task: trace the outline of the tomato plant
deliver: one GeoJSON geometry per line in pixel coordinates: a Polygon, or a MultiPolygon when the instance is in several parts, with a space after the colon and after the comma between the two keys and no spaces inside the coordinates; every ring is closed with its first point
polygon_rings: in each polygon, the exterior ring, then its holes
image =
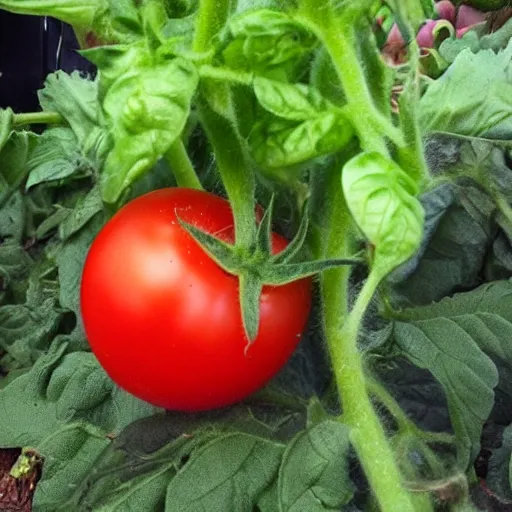
{"type": "MultiPolygon", "coordinates": [[[[286,362],[297,345],[307,321],[311,302],[311,280],[306,279],[275,287],[264,287],[261,296],[259,333],[251,345],[243,330],[238,295],[238,279],[218,266],[181,225],[178,218],[210,233],[229,243],[234,241],[233,216],[227,201],[207,192],[189,189],[171,188],[149,193],[124,206],[104,227],[92,245],[85,263],[81,289],[81,308],[86,334],[96,356],[115,382],[138,397],[165,408],[194,411],[228,405],[240,400],[263,386],[286,362]]],[[[273,252],[281,252],[288,243],[283,237],[272,233],[273,252]]]]}
{"type": "Polygon", "coordinates": [[[39,94],[40,111],[23,113],[0,108],[0,462],[0,510],[33,493],[34,512],[137,510],[144,512],[305,512],[348,511],[419,512],[492,510],[511,505],[512,383],[512,20],[502,0],[88,0],[0,0],[0,8],[16,13],[55,17],[73,26],[82,55],[97,72],[94,76],[60,71],[49,74],[39,94]]]}

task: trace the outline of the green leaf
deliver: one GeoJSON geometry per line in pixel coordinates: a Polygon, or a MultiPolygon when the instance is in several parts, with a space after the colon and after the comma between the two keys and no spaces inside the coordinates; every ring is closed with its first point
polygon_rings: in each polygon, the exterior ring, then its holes
{"type": "Polygon", "coordinates": [[[508,0],[465,0],[464,4],[465,3],[471,6],[481,10],[485,12],[497,10],[508,6],[508,0]]]}
{"type": "Polygon", "coordinates": [[[145,419],[136,421],[124,430],[90,467],[88,475],[78,487],[68,501],[61,503],[58,510],[62,512],[69,510],[91,510],[105,512],[131,510],[160,510],[164,508],[167,485],[183,464],[183,459],[203,443],[208,436],[201,432],[195,432],[193,436],[173,435],[168,431],[164,432],[159,427],[169,419],[163,415],[156,415],[145,419]],[[156,447],[148,440],[153,436],[160,437],[161,442],[156,447]],[[146,426],[144,439],[140,437],[140,430],[146,426]]]}
{"type": "Polygon", "coordinates": [[[345,164],[342,173],[342,185],[347,204],[357,224],[368,239],[375,247],[374,268],[378,268],[385,275],[412,256],[420,246],[423,233],[424,210],[416,196],[419,187],[397,164],[377,153],[361,153],[345,164]]]}
{"type": "Polygon", "coordinates": [[[0,239],[11,238],[21,243],[23,239],[24,235],[26,216],[26,207],[23,195],[19,192],[15,192],[7,199],[3,207],[0,205],[0,239]]]}
{"type": "Polygon", "coordinates": [[[482,353],[469,333],[449,318],[441,318],[434,321],[407,323],[397,323],[394,328],[394,340],[407,357],[417,366],[428,369],[444,388],[447,398],[451,421],[457,437],[458,459],[461,469],[465,469],[475,458],[479,451],[479,441],[484,423],[490,414],[494,400],[493,388],[497,385],[498,377],[496,368],[490,359],[482,353]]]}
{"type": "Polygon", "coordinates": [[[266,167],[273,168],[288,166],[336,151],[344,146],[352,138],[353,130],[343,111],[324,98],[316,88],[302,84],[289,84],[258,77],[254,81],[254,89],[258,100],[262,107],[272,115],[257,123],[250,134],[249,142],[255,160],[266,167]]]}
{"type": "Polygon", "coordinates": [[[498,497],[500,501],[509,505],[512,504],[512,426],[509,426],[504,429],[501,446],[493,451],[489,461],[488,472],[486,478],[486,484],[494,496],[498,497]]]}
{"type": "MultiPolygon", "coordinates": [[[[83,510],[94,510],[100,512],[106,512],[130,510],[150,511],[157,510],[162,510],[165,500],[166,486],[175,473],[175,463],[171,460],[168,464],[164,464],[125,482],[124,468],[119,467],[113,475],[107,475],[103,478],[111,480],[109,488],[102,482],[104,487],[100,496],[94,496],[94,508],[87,508],[83,510]]],[[[87,507],[92,499],[88,495],[83,506],[87,507]]],[[[62,506],[62,512],[70,509],[62,506]]]]}
{"type": "Polygon", "coordinates": [[[510,241],[504,232],[498,234],[492,245],[492,249],[485,264],[484,272],[486,281],[490,281],[506,279],[512,277],[512,247],[510,241]]]}
{"type": "Polygon", "coordinates": [[[484,285],[474,291],[456,295],[431,305],[403,311],[394,326],[393,337],[398,346],[413,363],[430,371],[443,387],[447,398],[452,424],[457,437],[459,464],[464,468],[474,460],[479,451],[479,443],[483,425],[490,413],[494,403],[494,387],[506,385],[511,374],[512,350],[507,341],[512,335],[512,281],[501,281],[484,285]],[[498,371],[493,361],[499,363],[503,372],[498,382],[498,371]]]}
{"type": "Polygon", "coordinates": [[[140,5],[139,13],[142,21],[143,30],[147,46],[152,52],[157,51],[165,40],[162,31],[168,20],[168,16],[166,10],[163,0],[149,0],[140,5]]]}
{"type": "Polygon", "coordinates": [[[21,194],[23,198],[25,209],[25,236],[29,237],[27,242],[29,246],[31,245],[35,236],[36,228],[43,220],[53,213],[55,209],[53,192],[55,191],[51,188],[42,186],[33,188],[30,192],[21,194]]]}
{"type": "Polygon", "coordinates": [[[43,88],[38,93],[39,101],[42,108],[47,111],[57,112],[68,122],[79,141],[84,141],[93,129],[98,125],[100,111],[98,99],[98,81],[84,78],[78,71],[68,74],[60,70],[47,76],[43,88]]]}
{"type": "Polygon", "coordinates": [[[98,97],[98,81],[85,78],[76,71],[70,74],[66,74],[61,70],[47,76],[43,89],[38,92],[40,104],[44,110],[59,113],[72,129],[76,137],[83,154],[91,159],[100,162],[109,143],[105,129],[101,126],[102,122],[101,106],[98,97]]]}
{"type": "Polygon", "coordinates": [[[68,498],[74,487],[80,484],[82,480],[89,472],[102,452],[107,448],[110,442],[103,431],[85,423],[74,423],[59,427],[53,432],[37,444],[37,451],[44,456],[43,476],[37,486],[33,501],[34,508],[42,512],[54,512],[59,509],[60,505],[68,498]]]}
{"type": "Polygon", "coordinates": [[[94,22],[95,31],[101,42],[113,44],[120,43],[128,43],[139,40],[140,42],[143,32],[138,9],[139,4],[134,0],[107,0],[102,3],[102,8],[95,17],[94,22]]]}
{"type": "Polygon", "coordinates": [[[116,388],[101,368],[93,355],[87,352],[66,353],[67,343],[54,343],[48,353],[40,357],[29,372],[19,377],[2,390],[0,429],[0,446],[28,446],[37,450],[45,460],[45,469],[34,499],[42,510],[53,511],[73,493],[74,489],[87,475],[100,452],[110,443],[106,434],[116,435],[127,425],[136,419],[150,415],[155,409],[116,388]],[[32,421],[35,416],[39,421],[32,421]]]}
{"type": "Polygon", "coordinates": [[[65,241],[85,227],[94,216],[103,211],[103,205],[98,187],[94,187],[84,196],[79,199],[78,202],[70,213],[64,219],[59,226],[59,235],[62,241],[65,241]]]}
{"type": "Polygon", "coordinates": [[[303,84],[290,84],[267,79],[257,76],[254,80],[254,91],[259,102],[264,109],[276,116],[285,119],[293,121],[305,121],[317,117],[321,112],[332,111],[336,111],[336,107],[323,97],[319,91],[313,87],[303,84]]]}
{"type": "Polygon", "coordinates": [[[234,17],[230,20],[227,28],[230,36],[234,38],[244,37],[245,38],[270,35],[281,36],[291,33],[308,34],[303,26],[286,13],[275,10],[267,9],[254,10],[246,11],[234,17]]]}
{"type": "Polygon", "coordinates": [[[496,243],[497,252],[490,254],[489,249],[495,243],[497,223],[510,234],[510,222],[498,210],[496,196],[501,197],[506,201],[512,200],[511,171],[507,164],[507,154],[511,141],[492,140],[454,135],[445,133],[434,133],[425,138],[425,155],[431,175],[441,178],[442,183],[424,194],[420,199],[426,211],[424,236],[420,249],[414,258],[394,272],[389,278],[395,284],[394,291],[413,304],[424,304],[438,300],[459,290],[473,288],[481,283],[483,271],[490,280],[504,278],[512,275],[507,269],[507,244],[504,240],[496,243]]]}
{"type": "Polygon", "coordinates": [[[26,184],[27,190],[41,183],[54,182],[72,177],[83,177],[89,175],[93,172],[93,167],[92,162],[82,156],[76,137],[71,129],[62,127],[57,127],[46,130],[37,140],[37,144],[31,154],[27,164],[29,171],[29,175],[26,184]]]}
{"type": "Polygon", "coordinates": [[[28,271],[30,268],[32,261],[28,254],[19,243],[19,242],[13,239],[7,239],[0,243],[0,274],[1,286],[4,288],[8,287],[11,281],[19,281],[28,277],[28,271]]]}
{"type": "Polygon", "coordinates": [[[257,504],[257,512],[280,512],[278,494],[277,482],[275,482],[262,493],[257,504]]]}
{"type": "Polygon", "coordinates": [[[477,53],[481,50],[489,49],[496,52],[506,47],[512,37],[512,21],[510,18],[501,28],[494,32],[488,34],[482,33],[483,31],[478,28],[470,30],[464,34],[461,38],[452,37],[443,41],[439,48],[439,52],[444,59],[449,63],[453,63],[458,55],[465,49],[469,49],[472,53],[477,53]]]}
{"type": "Polygon", "coordinates": [[[422,74],[435,79],[439,78],[446,70],[449,66],[449,64],[439,53],[436,49],[432,48],[422,49],[422,53],[420,57],[420,70],[422,74]]]}
{"type": "Polygon", "coordinates": [[[306,60],[318,43],[316,37],[306,28],[286,13],[275,10],[265,9],[251,9],[232,17],[220,37],[222,56],[223,61],[231,68],[250,70],[259,75],[279,79],[297,78],[303,71],[306,60]]]}
{"type": "MultiPolygon", "coordinates": [[[[170,481],[179,472],[184,471],[188,461],[210,441],[218,440],[220,444],[226,442],[227,431],[237,431],[237,435],[244,436],[266,445],[267,441],[254,436],[272,437],[287,440],[304,427],[303,414],[292,413],[285,407],[277,406],[260,398],[249,405],[238,404],[230,408],[196,414],[169,412],[140,419],[127,426],[91,468],[87,477],[76,490],[70,500],[61,505],[62,512],[69,510],[120,511],[131,507],[137,510],[163,510],[165,506],[166,491],[170,481]]],[[[192,503],[187,510],[195,510],[196,503],[192,503]]],[[[246,464],[259,463],[251,458],[246,464]]],[[[244,478],[250,479],[250,467],[244,478]]],[[[222,461],[218,458],[215,463],[222,467],[222,461]]],[[[270,475],[269,479],[274,485],[275,481],[270,475]]],[[[195,473],[197,467],[189,469],[195,473]]],[[[273,502],[277,505],[277,496],[273,502]]]]}
{"type": "Polygon", "coordinates": [[[100,78],[98,84],[98,97],[101,103],[104,100],[109,90],[120,77],[129,74],[129,71],[140,68],[147,64],[150,59],[149,54],[145,49],[143,43],[134,44],[117,44],[101,47],[92,48],[79,52],[101,70],[100,78]]]}
{"type": "Polygon", "coordinates": [[[277,472],[283,451],[283,445],[240,433],[226,435],[212,441],[192,455],[188,463],[171,481],[168,486],[165,510],[171,512],[198,512],[205,509],[218,510],[244,510],[251,511],[258,500],[260,494],[273,480],[277,472]]]}
{"type": "Polygon", "coordinates": [[[65,241],[57,254],[56,259],[58,267],[60,287],[60,304],[64,308],[74,312],[79,316],[79,294],[81,278],[83,267],[88,250],[98,232],[104,224],[106,219],[102,214],[96,214],[92,219],[88,221],[90,224],[87,229],[83,229],[71,238],[65,241]]]}
{"type": "Polygon", "coordinates": [[[328,510],[339,510],[350,502],[354,493],[354,488],[349,475],[349,455],[350,447],[348,427],[338,422],[331,420],[327,420],[300,434],[287,446],[279,472],[278,490],[280,510],[284,512],[322,512],[328,510]]]}
{"type": "Polygon", "coordinates": [[[12,194],[20,185],[26,177],[28,170],[27,162],[36,143],[37,135],[24,131],[12,132],[10,137],[4,145],[0,153],[0,207],[7,201],[12,194]]]}
{"type": "Polygon", "coordinates": [[[165,3],[168,15],[170,19],[180,19],[188,17],[196,11],[198,6],[198,0],[167,0],[165,3]]]}
{"type": "MultiPolygon", "coordinates": [[[[117,201],[123,191],[155,165],[158,159],[162,157],[183,130],[189,115],[191,101],[197,87],[198,79],[197,72],[193,64],[180,57],[152,65],[144,49],[129,47],[116,50],[118,59],[112,63],[106,63],[105,54],[95,53],[101,74],[105,68],[105,84],[100,83],[103,100],[103,108],[107,121],[111,126],[111,135],[114,142],[112,151],[108,154],[101,176],[101,186],[103,199],[109,203],[117,201]],[[127,56],[133,56],[134,60],[127,61],[127,56]],[[130,72],[125,72],[128,65],[130,72]]],[[[114,54],[111,50],[109,54],[112,58],[114,54]]]]}
{"type": "Polygon", "coordinates": [[[91,27],[96,13],[103,5],[102,0],[86,0],[77,4],[75,0],[0,0],[0,9],[20,14],[42,16],[50,16],[61,20],[72,25],[85,29],[91,27]]]}
{"type": "MultiPolygon", "coordinates": [[[[398,357],[391,359],[383,358],[371,365],[375,375],[383,386],[394,396],[404,412],[418,427],[425,431],[444,432],[452,431],[451,427],[446,397],[442,386],[432,375],[428,370],[419,368],[403,357],[398,357]]],[[[393,324],[389,323],[386,327],[379,332],[372,332],[372,341],[377,345],[382,342],[381,346],[385,344],[393,333],[393,324]]],[[[454,468],[452,451],[448,459],[450,466],[454,468]]]]}
{"type": "Polygon", "coordinates": [[[496,54],[491,50],[483,50],[475,54],[468,50],[461,51],[447,72],[429,86],[420,103],[420,123],[424,132],[443,131],[463,135],[502,139],[510,139],[512,135],[512,111],[511,107],[512,87],[511,70],[512,42],[505,49],[496,54]],[[482,73],[483,68],[486,72],[482,73]]]}
{"type": "Polygon", "coordinates": [[[495,211],[494,201],[477,186],[467,182],[459,185],[447,182],[421,195],[421,202],[425,211],[424,236],[418,252],[409,260],[389,275],[388,280],[393,286],[393,297],[398,303],[398,307],[429,304],[462,289],[471,289],[481,284],[481,275],[488,249],[492,242],[494,231],[491,219],[495,211]]]}
{"type": "Polygon", "coordinates": [[[2,370],[9,371],[16,369],[29,367],[46,351],[58,328],[63,313],[57,308],[55,297],[43,298],[40,304],[14,304],[6,305],[0,308],[0,347],[5,354],[0,361],[2,370]]]}
{"type": "Polygon", "coordinates": [[[347,118],[341,114],[328,111],[319,114],[312,119],[301,122],[295,122],[277,118],[271,118],[267,120],[258,122],[254,127],[249,139],[250,148],[255,161],[268,168],[274,168],[287,167],[299,163],[305,162],[314,158],[336,152],[344,147],[353,136],[353,129],[347,118]]]}
{"type": "Polygon", "coordinates": [[[40,224],[37,227],[35,235],[38,240],[42,240],[47,237],[62,224],[73,211],[72,209],[63,207],[57,207],[57,209],[40,224]]]}
{"type": "MultiPolygon", "coordinates": [[[[188,50],[192,47],[194,35],[194,31],[197,15],[197,11],[185,17],[179,17],[171,15],[163,27],[161,31],[164,42],[159,51],[168,51],[171,53],[179,53],[183,50],[188,50]]],[[[170,9],[178,7],[174,1],[170,9]]]]}

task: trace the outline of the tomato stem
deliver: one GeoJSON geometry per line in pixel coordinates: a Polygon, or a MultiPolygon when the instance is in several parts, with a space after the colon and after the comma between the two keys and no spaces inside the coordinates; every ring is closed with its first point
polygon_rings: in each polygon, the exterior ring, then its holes
{"type": "MultiPolygon", "coordinates": [[[[357,339],[362,317],[381,280],[377,274],[371,274],[364,286],[350,314],[348,314],[348,292],[350,268],[342,267],[324,272],[320,276],[323,323],[337,388],[343,404],[343,414],[340,420],[349,425],[352,430],[352,442],[378,501],[383,511],[411,511],[415,510],[410,496],[403,487],[400,472],[382,426],[370,400],[364,370],[362,358],[357,346],[357,339]]],[[[338,174],[338,186],[333,182],[328,185],[330,210],[327,219],[329,231],[323,238],[327,238],[325,248],[321,253],[325,257],[343,257],[352,252],[351,216],[343,196],[338,174]]],[[[423,508],[417,510],[430,510],[423,508]]]]}
{"type": "MultiPolygon", "coordinates": [[[[339,176],[335,176],[337,183],[331,183],[331,193],[329,219],[329,231],[326,235],[326,246],[322,257],[335,258],[343,254],[344,256],[351,253],[351,245],[350,234],[351,218],[339,181],[339,176]]],[[[340,267],[335,269],[327,270],[321,274],[321,281],[323,301],[329,305],[324,311],[324,322],[333,328],[336,324],[340,330],[348,313],[348,287],[351,267],[340,267]]]]}
{"type": "Polygon", "coordinates": [[[393,417],[397,424],[399,431],[403,434],[413,435],[428,442],[443,444],[453,444],[454,440],[453,435],[443,432],[430,432],[421,430],[406,414],[394,398],[387,389],[374,379],[367,377],[367,386],[369,393],[377,399],[387,410],[393,417]]]}
{"type": "Polygon", "coordinates": [[[211,65],[205,64],[199,67],[199,73],[202,78],[207,78],[221,82],[227,82],[229,83],[247,86],[252,86],[254,77],[252,73],[232,70],[226,67],[213,66],[211,65]]]}
{"type": "Polygon", "coordinates": [[[62,124],[64,121],[62,117],[58,113],[54,112],[36,112],[32,113],[27,113],[15,114],[13,117],[13,126],[21,126],[33,124],[62,124]]]}
{"type": "Polygon", "coordinates": [[[421,187],[427,183],[429,175],[426,161],[423,149],[423,143],[422,136],[418,120],[418,107],[421,95],[420,86],[421,75],[419,68],[420,49],[414,38],[409,45],[409,65],[411,69],[410,76],[407,84],[402,93],[399,102],[400,114],[400,122],[405,135],[406,143],[402,146],[397,148],[396,159],[401,166],[421,187]]]}
{"type": "MultiPolygon", "coordinates": [[[[342,29],[338,20],[334,16],[329,18],[324,22],[324,26],[318,27],[313,23],[311,27],[325,46],[331,58],[347,100],[349,114],[363,149],[370,151],[377,151],[385,156],[389,156],[385,136],[395,141],[397,137],[396,129],[389,120],[385,119],[376,107],[370,93],[363,69],[359,61],[355,47],[356,38],[353,23],[342,23],[342,29]]],[[[397,142],[401,142],[399,136],[397,142]]]]}
{"type": "MultiPolygon", "coordinates": [[[[203,75],[200,88],[199,112],[202,124],[213,147],[217,165],[233,211],[235,223],[235,243],[243,250],[249,249],[254,244],[256,233],[256,226],[254,210],[255,202],[255,178],[245,153],[242,140],[237,127],[235,108],[230,88],[227,83],[219,83],[214,80],[219,76],[208,78],[203,75]]],[[[231,7],[231,0],[200,0],[193,46],[194,52],[203,53],[208,51],[211,39],[224,25],[230,13],[231,7]]],[[[213,68],[202,68],[211,72],[213,68]]]]}
{"type": "Polygon", "coordinates": [[[255,202],[255,176],[247,157],[244,146],[236,125],[234,108],[230,89],[228,85],[210,82],[206,79],[202,86],[202,97],[199,104],[199,112],[202,125],[213,148],[217,165],[233,211],[235,226],[235,244],[243,250],[248,250],[254,245],[256,237],[255,202]],[[212,98],[223,104],[225,109],[222,113],[214,110],[212,103],[212,98]]]}
{"type": "Polygon", "coordinates": [[[178,186],[188,188],[202,190],[203,188],[185,148],[184,144],[181,138],[178,138],[171,146],[167,152],[165,157],[173,172],[178,186]]]}
{"type": "Polygon", "coordinates": [[[231,5],[231,0],[200,0],[198,15],[196,19],[195,36],[193,44],[193,50],[198,53],[204,53],[209,49],[211,40],[215,35],[224,25],[230,13],[231,5]]]}
{"type": "MultiPolygon", "coordinates": [[[[363,316],[384,275],[376,268],[370,274],[361,291],[351,312],[347,316],[348,290],[348,269],[325,272],[321,277],[321,287],[324,328],[337,387],[343,406],[342,421],[351,427],[351,440],[380,508],[384,512],[432,511],[429,499],[423,496],[415,498],[405,489],[399,467],[383,426],[371,402],[367,385],[362,354],[358,351],[357,340],[363,316]]],[[[344,19],[331,10],[318,20],[306,14],[306,22],[317,35],[329,53],[347,100],[350,116],[363,150],[377,152],[389,158],[387,139],[399,142],[391,119],[387,119],[376,107],[357,53],[356,36],[353,20],[344,19]]],[[[332,210],[328,225],[330,231],[326,248],[332,258],[347,255],[349,239],[350,213],[342,198],[341,185],[329,188],[330,201],[338,206],[332,210]]]]}
{"type": "MultiPolygon", "coordinates": [[[[354,307],[340,331],[337,315],[330,314],[331,305],[329,296],[323,296],[324,310],[329,314],[324,314],[324,325],[338,390],[343,402],[343,421],[351,427],[351,440],[378,502],[383,512],[412,512],[419,509],[414,507],[412,498],[403,486],[400,471],[382,425],[369,398],[365,377],[362,357],[357,346],[357,337],[363,315],[381,280],[380,274],[372,272],[361,290],[354,307]]],[[[431,510],[422,506],[421,510],[431,510]]],[[[337,308],[337,300],[333,305],[337,308]]],[[[345,283],[337,283],[341,286],[345,283]]]]}

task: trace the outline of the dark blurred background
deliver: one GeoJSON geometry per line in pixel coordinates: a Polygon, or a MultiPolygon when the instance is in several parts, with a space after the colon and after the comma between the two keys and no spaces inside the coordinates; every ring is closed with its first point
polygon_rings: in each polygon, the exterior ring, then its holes
{"type": "Polygon", "coordinates": [[[62,69],[68,72],[79,70],[89,72],[93,71],[93,67],[76,52],[78,45],[71,27],[51,18],[16,15],[0,10],[0,108],[10,107],[16,112],[28,112],[38,110],[37,90],[43,86],[46,75],[58,69],[62,69]]]}

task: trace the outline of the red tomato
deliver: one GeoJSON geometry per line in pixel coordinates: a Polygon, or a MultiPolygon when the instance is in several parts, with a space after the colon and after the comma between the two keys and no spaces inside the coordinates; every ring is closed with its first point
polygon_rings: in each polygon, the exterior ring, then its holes
{"type": "MultiPolygon", "coordinates": [[[[305,279],[278,287],[264,286],[261,298],[260,328],[257,338],[246,352],[247,342],[243,329],[238,296],[238,278],[225,272],[212,260],[179,224],[176,216],[228,242],[234,242],[233,217],[228,201],[206,192],[188,189],[172,188],[155,191],[136,199],[124,207],[107,223],[90,248],[83,272],[81,288],[81,311],[87,337],[94,353],[105,370],[118,385],[134,395],[155,405],[174,410],[197,411],[229,405],[244,398],[267,383],[287,361],[297,345],[307,321],[311,303],[311,279],[305,279]]],[[[282,236],[272,234],[273,253],[283,250],[288,243],[282,236]]]]}

